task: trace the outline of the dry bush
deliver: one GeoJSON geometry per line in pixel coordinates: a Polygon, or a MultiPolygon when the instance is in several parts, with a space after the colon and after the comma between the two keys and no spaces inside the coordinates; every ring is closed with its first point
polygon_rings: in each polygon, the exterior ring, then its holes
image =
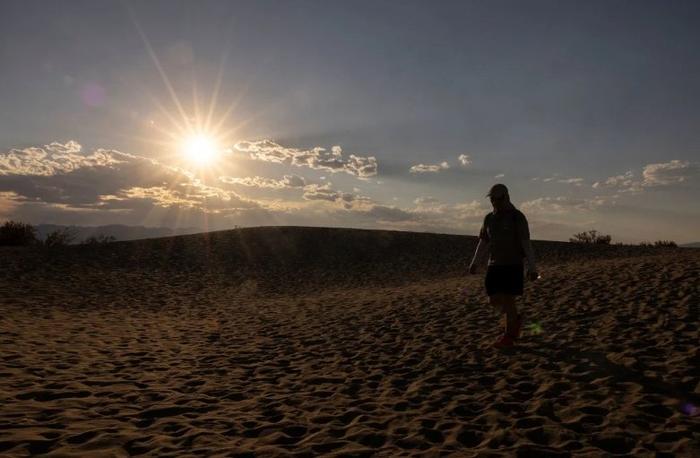
{"type": "Polygon", "coordinates": [[[654,244],[655,247],[666,247],[677,248],[677,244],[673,241],[669,240],[657,240],[654,244]]]}
{"type": "Polygon", "coordinates": [[[0,245],[13,246],[25,246],[37,243],[36,234],[36,230],[32,225],[25,223],[13,221],[6,221],[0,228],[0,245]]]}
{"type": "Polygon", "coordinates": [[[90,246],[98,245],[102,245],[114,242],[117,239],[113,236],[108,236],[103,234],[99,234],[88,237],[81,242],[82,245],[92,245],[90,246]]]}
{"type": "Polygon", "coordinates": [[[585,231],[581,233],[575,234],[571,239],[570,237],[569,242],[573,243],[594,244],[601,244],[610,245],[611,241],[611,236],[598,234],[597,230],[591,230],[589,231],[585,231]]]}
{"type": "Polygon", "coordinates": [[[71,244],[75,240],[76,236],[75,231],[69,228],[61,228],[49,233],[44,241],[44,246],[48,248],[53,248],[66,246],[71,244]]]}
{"type": "Polygon", "coordinates": [[[643,241],[638,244],[638,246],[645,247],[667,247],[676,248],[677,244],[673,241],[669,240],[658,240],[654,242],[644,241],[643,241]]]}

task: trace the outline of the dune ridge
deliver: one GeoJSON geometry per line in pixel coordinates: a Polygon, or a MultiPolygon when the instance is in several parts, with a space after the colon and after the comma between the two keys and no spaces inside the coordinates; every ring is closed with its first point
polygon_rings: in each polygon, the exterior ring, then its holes
{"type": "MultiPolygon", "coordinates": [[[[143,271],[150,275],[155,273],[224,275],[233,281],[256,283],[267,292],[292,293],[297,290],[323,289],[329,285],[346,286],[373,284],[399,284],[428,278],[461,275],[466,272],[478,239],[472,236],[375,230],[283,226],[251,228],[131,241],[117,242],[101,246],[69,246],[54,250],[3,247],[7,255],[0,258],[0,273],[9,282],[14,275],[31,276],[58,275],[62,270],[79,271],[86,275],[101,275],[106,272],[128,275],[143,271]]],[[[533,245],[539,262],[549,265],[598,259],[641,256],[677,252],[669,248],[617,245],[586,245],[549,241],[534,241],[533,245]]]]}
{"type": "Polygon", "coordinates": [[[72,247],[50,253],[23,249],[0,249],[0,406],[0,455],[110,456],[194,454],[212,456],[695,456],[700,452],[700,416],[691,407],[700,405],[698,302],[700,298],[700,250],[632,247],[586,247],[554,242],[535,242],[543,279],[528,284],[520,304],[526,319],[525,334],[516,348],[499,352],[491,347],[500,330],[497,316],[486,306],[481,276],[464,276],[475,242],[474,237],[322,228],[260,228],[120,243],[92,249],[72,247]]]}

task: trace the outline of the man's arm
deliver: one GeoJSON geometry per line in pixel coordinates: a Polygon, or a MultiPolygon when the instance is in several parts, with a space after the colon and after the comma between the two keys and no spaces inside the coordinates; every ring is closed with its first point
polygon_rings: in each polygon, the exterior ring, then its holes
{"type": "Polygon", "coordinates": [[[487,222],[490,215],[486,215],[483,223],[479,233],[479,238],[476,250],[469,267],[469,272],[473,274],[476,272],[476,268],[478,265],[483,263],[484,258],[488,253],[488,249],[490,238],[487,229],[487,222]]]}
{"type": "Polygon", "coordinates": [[[537,272],[536,262],[535,260],[534,251],[531,243],[530,236],[529,228],[527,220],[523,214],[522,216],[522,220],[518,226],[518,234],[523,251],[525,255],[528,269],[528,272],[537,272]]]}
{"type": "Polygon", "coordinates": [[[479,241],[474,255],[471,262],[470,267],[474,266],[475,267],[479,265],[483,264],[485,255],[488,253],[488,247],[489,243],[484,239],[479,239],[479,241]]]}

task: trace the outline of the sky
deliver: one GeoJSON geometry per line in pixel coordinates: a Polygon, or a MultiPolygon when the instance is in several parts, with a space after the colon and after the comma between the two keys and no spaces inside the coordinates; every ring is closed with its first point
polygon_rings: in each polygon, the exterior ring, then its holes
{"type": "Polygon", "coordinates": [[[513,204],[527,216],[533,240],[566,240],[576,233],[593,229],[612,236],[613,242],[633,243],[663,239],[684,243],[700,240],[700,27],[700,3],[677,1],[296,1],[0,1],[0,220],[83,225],[121,224],[216,230],[239,226],[290,225],[348,227],[476,234],[491,206],[485,194],[494,183],[507,184],[513,204]]]}

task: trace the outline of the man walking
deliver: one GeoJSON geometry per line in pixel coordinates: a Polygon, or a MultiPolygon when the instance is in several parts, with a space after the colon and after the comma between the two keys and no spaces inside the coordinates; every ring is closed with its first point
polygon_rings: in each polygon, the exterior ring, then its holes
{"type": "Polygon", "coordinates": [[[491,305],[499,309],[500,313],[506,313],[506,324],[504,333],[494,345],[498,348],[511,347],[519,337],[523,322],[515,304],[516,296],[523,295],[523,278],[524,272],[523,261],[524,257],[528,265],[527,277],[530,281],[538,278],[530,237],[528,223],[524,215],[511,204],[507,187],[502,184],[495,184],[487,194],[494,208],[492,212],[486,215],[479,236],[479,242],[469,268],[469,274],[475,274],[486,253],[489,253],[488,265],[485,281],[485,286],[491,305]]]}

